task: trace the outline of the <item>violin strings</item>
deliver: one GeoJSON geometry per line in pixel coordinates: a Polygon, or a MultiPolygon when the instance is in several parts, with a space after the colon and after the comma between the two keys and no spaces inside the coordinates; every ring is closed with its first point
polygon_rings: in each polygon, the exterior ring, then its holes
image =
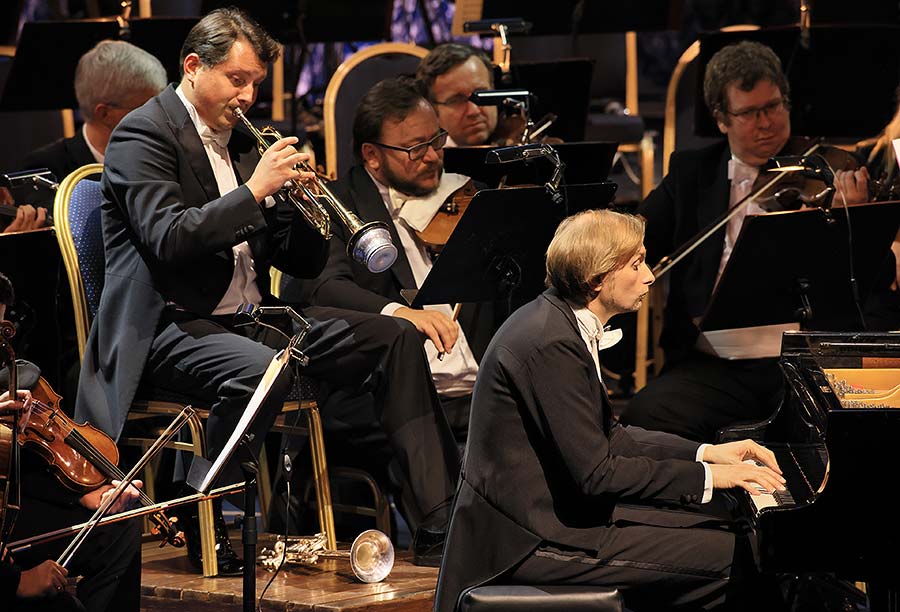
{"type": "MultiPolygon", "coordinates": [[[[86,438],[72,426],[64,422],[57,421],[60,431],[73,449],[86,458],[108,478],[121,479],[126,475],[104,455],[94,448],[86,438]]],[[[55,413],[55,409],[37,400],[33,400],[33,410],[32,414],[51,415],[55,413]]],[[[140,501],[145,507],[154,503],[142,490],[138,489],[140,501]]]]}

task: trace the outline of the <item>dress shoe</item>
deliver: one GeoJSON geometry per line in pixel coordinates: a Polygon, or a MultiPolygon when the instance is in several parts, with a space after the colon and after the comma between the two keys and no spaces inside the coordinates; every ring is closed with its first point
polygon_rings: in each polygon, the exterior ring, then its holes
{"type": "Polygon", "coordinates": [[[447,531],[443,528],[432,528],[421,526],[415,530],[412,543],[413,564],[418,566],[439,567],[440,565],[447,531]]]}
{"type": "MultiPolygon", "coordinates": [[[[217,576],[238,576],[242,574],[243,568],[243,563],[232,548],[222,510],[221,504],[214,500],[213,509],[215,543],[218,571],[217,576]]],[[[189,562],[197,569],[202,569],[202,555],[197,504],[188,504],[178,513],[179,521],[179,527],[184,531],[189,562]]]]}

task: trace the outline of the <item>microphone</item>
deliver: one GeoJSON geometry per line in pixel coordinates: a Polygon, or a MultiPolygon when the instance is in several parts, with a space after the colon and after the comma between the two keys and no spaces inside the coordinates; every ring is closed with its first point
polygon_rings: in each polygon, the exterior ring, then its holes
{"type": "Polygon", "coordinates": [[[540,143],[531,143],[533,144],[519,145],[493,149],[488,152],[485,159],[485,164],[490,164],[507,163],[549,156],[552,154],[552,149],[547,145],[540,143]]]}
{"type": "Polygon", "coordinates": [[[774,157],[769,160],[764,168],[767,172],[795,172],[805,177],[822,181],[828,186],[832,187],[834,183],[834,173],[825,159],[820,154],[812,154],[805,156],[788,156],[774,157]]]}

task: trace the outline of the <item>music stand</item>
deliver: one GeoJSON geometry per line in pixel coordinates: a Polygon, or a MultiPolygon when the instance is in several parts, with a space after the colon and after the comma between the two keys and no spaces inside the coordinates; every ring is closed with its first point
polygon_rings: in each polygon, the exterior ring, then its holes
{"type": "MultiPolygon", "coordinates": [[[[477,19],[520,17],[533,24],[530,35],[595,33],[609,33],[629,31],[651,31],[678,30],[682,27],[683,0],[642,0],[622,3],[600,2],[585,2],[581,0],[557,0],[550,11],[542,3],[527,3],[520,0],[484,0],[481,14],[477,19]]],[[[472,13],[466,15],[470,19],[476,19],[472,13]]]]}
{"type": "Polygon", "coordinates": [[[203,15],[216,8],[235,6],[244,10],[282,43],[302,43],[389,40],[393,5],[393,0],[313,0],[260,2],[256,0],[204,0],[202,4],[203,15]]]}
{"type": "MultiPolygon", "coordinates": [[[[878,134],[894,115],[897,87],[900,82],[900,25],[813,25],[810,29],[810,44],[807,50],[800,43],[800,28],[796,26],[770,28],[753,31],[701,33],[697,75],[703,75],[708,62],[714,53],[723,47],[744,40],[751,40],[768,45],[781,60],[791,91],[791,112],[792,132],[796,135],[819,136],[857,139],[860,134],[878,134]],[[836,74],[859,74],[866,85],[866,112],[859,112],[859,99],[853,87],[831,87],[828,95],[822,95],[821,83],[833,81],[836,74]],[[848,41],[853,41],[854,53],[847,53],[848,41]],[[859,57],[866,57],[866,62],[858,62],[859,57]]],[[[704,101],[701,76],[696,82],[695,134],[705,137],[719,137],[720,133],[704,101]]]]}
{"type": "MultiPolygon", "coordinates": [[[[444,166],[447,171],[465,175],[492,187],[496,187],[505,175],[507,178],[506,185],[543,184],[549,179],[553,171],[553,164],[545,158],[532,159],[527,163],[485,164],[487,153],[498,147],[484,146],[444,148],[444,166]]],[[[565,165],[564,182],[569,185],[599,183],[607,180],[618,144],[609,142],[573,142],[552,145],[565,165]]]]}
{"type": "Polygon", "coordinates": [[[501,86],[528,89],[535,97],[530,109],[531,119],[536,122],[550,112],[558,117],[545,133],[568,142],[582,140],[584,137],[591,96],[591,81],[594,70],[594,60],[585,58],[571,58],[552,61],[531,61],[521,62],[513,61],[509,69],[509,83],[501,86]]]}
{"type": "Polygon", "coordinates": [[[52,110],[78,107],[74,89],[75,70],[80,57],[104,39],[126,40],[156,56],[166,69],[170,81],[180,81],[180,48],[189,31],[197,22],[197,18],[150,18],[130,20],[128,30],[124,37],[115,18],[36,22],[26,22],[23,27],[16,53],[0,99],[0,111],[52,110]]]}
{"type": "Polygon", "coordinates": [[[268,396],[274,383],[289,365],[292,357],[292,349],[298,336],[294,336],[290,347],[280,352],[274,356],[236,426],[223,449],[212,462],[200,457],[194,457],[190,469],[186,483],[200,493],[207,493],[232,457],[239,454],[242,458],[241,465],[245,478],[244,505],[244,518],[242,522],[242,538],[244,558],[243,581],[243,612],[253,612],[256,607],[256,559],[257,527],[255,511],[258,484],[259,466],[257,458],[249,448],[250,440],[250,429],[263,403],[268,396]]]}
{"type": "Polygon", "coordinates": [[[44,376],[55,389],[63,389],[64,375],[61,366],[62,349],[61,322],[70,322],[72,315],[61,308],[60,296],[65,296],[69,292],[62,266],[62,259],[53,228],[42,228],[34,231],[0,234],[0,270],[9,278],[15,289],[16,302],[7,317],[17,322],[17,334],[13,341],[17,355],[40,365],[44,376]]]}
{"type": "Polygon", "coordinates": [[[849,214],[853,243],[852,256],[861,308],[873,287],[880,267],[887,255],[900,223],[900,201],[855,205],[825,211],[817,208],[786,212],[747,216],[730,257],[699,326],[702,332],[798,323],[807,330],[850,331],[861,328],[854,291],[850,281],[847,214],[849,214]]]}
{"type": "Polygon", "coordinates": [[[526,302],[543,292],[545,271],[544,256],[557,226],[568,214],[587,208],[605,208],[612,199],[616,188],[614,182],[568,187],[575,196],[568,211],[562,206],[555,205],[542,187],[481,190],[475,195],[418,291],[404,290],[400,292],[412,307],[435,304],[496,301],[503,300],[512,305],[526,302]]]}

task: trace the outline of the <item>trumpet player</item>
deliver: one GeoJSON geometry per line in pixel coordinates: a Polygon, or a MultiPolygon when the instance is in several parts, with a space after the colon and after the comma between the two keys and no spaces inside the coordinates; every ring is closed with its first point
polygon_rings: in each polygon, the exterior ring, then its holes
{"type": "MultiPolygon", "coordinates": [[[[321,271],[327,256],[329,242],[278,194],[287,181],[312,181],[312,175],[295,169],[307,157],[295,149],[296,137],[281,138],[260,154],[253,138],[238,123],[234,110],[248,111],[281,46],[239,9],[219,9],[208,14],[189,32],[181,51],[182,79],[127,116],[113,132],[106,152],[101,209],[106,261],[106,282],[84,356],[76,414],[117,438],[139,384],[169,391],[210,407],[206,444],[211,458],[220,452],[283,338],[258,327],[235,327],[233,315],[240,304],[273,304],[268,273],[272,265],[295,277],[313,277],[321,271]]],[[[331,308],[310,307],[300,310],[312,327],[302,348],[310,360],[301,373],[327,382],[332,387],[369,387],[384,403],[380,421],[399,458],[408,493],[433,530],[442,531],[458,473],[459,456],[430,378],[427,360],[415,328],[403,320],[331,308]]],[[[277,379],[253,426],[255,443],[261,444],[292,385],[292,372],[277,379]]],[[[220,575],[240,573],[242,562],[231,549],[220,508],[216,509],[216,545],[220,575]]],[[[192,562],[201,562],[195,514],[181,516],[192,562]]],[[[240,471],[232,467],[222,482],[241,481],[240,471]]],[[[269,321],[291,334],[290,322],[269,321]]]]}

